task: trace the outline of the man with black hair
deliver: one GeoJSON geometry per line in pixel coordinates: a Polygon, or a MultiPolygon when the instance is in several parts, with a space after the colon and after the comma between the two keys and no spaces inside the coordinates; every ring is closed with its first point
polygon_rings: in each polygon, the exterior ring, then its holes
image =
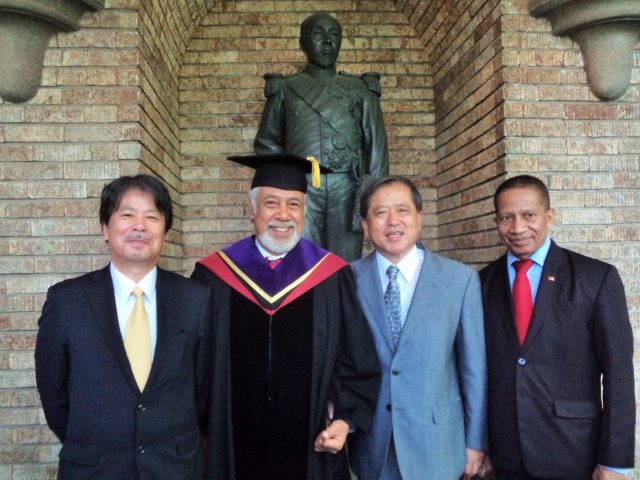
{"type": "Polygon", "coordinates": [[[634,462],[634,451],[636,406],[634,394],[633,337],[621,278],[614,266],[560,247],[551,238],[550,233],[555,217],[547,187],[540,179],[529,175],[519,175],[508,179],[499,185],[494,195],[495,221],[499,235],[508,252],[480,271],[485,318],[489,393],[488,404],[489,452],[498,480],[586,479],[599,480],[624,479],[634,462]]]}
{"type": "Polygon", "coordinates": [[[431,252],[419,242],[422,227],[423,203],[419,190],[408,178],[388,175],[371,183],[362,196],[360,213],[365,233],[375,247],[375,251],[352,264],[357,286],[357,295],[373,336],[382,372],[382,380],[375,415],[369,432],[356,434],[349,439],[351,465],[359,480],[449,480],[468,479],[477,474],[484,458],[486,427],[486,361],[479,275],[470,267],[431,252]]]}
{"type": "Polygon", "coordinates": [[[119,177],[103,188],[100,207],[102,233],[110,251],[111,261],[105,268],[54,285],[49,290],[40,320],[35,354],[37,383],[47,423],[62,443],[58,479],[133,480],[196,480],[205,474],[200,440],[206,424],[211,340],[211,294],[205,286],[157,267],[166,233],[172,226],[172,204],[168,191],[157,178],[147,175],[119,177]]]}

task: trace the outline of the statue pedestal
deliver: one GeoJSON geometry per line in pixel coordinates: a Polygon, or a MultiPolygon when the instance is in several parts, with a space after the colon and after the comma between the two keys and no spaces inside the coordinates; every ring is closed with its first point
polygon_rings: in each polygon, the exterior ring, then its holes
{"type": "Polygon", "coordinates": [[[26,102],[35,96],[40,86],[45,52],[51,38],[56,33],[62,31],[74,31],[79,29],[78,21],[86,11],[96,11],[104,8],[104,0],[0,0],[0,66],[0,98],[15,103],[26,102]]]}
{"type": "Polygon", "coordinates": [[[602,100],[616,100],[624,94],[629,86],[633,64],[633,55],[636,44],[640,41],[640,2],[632,0],[529,0],[529,12],[535,17],[543,17],[550,21],[555,35],[568,36],[578,43],[582,52],[589,86],[592,92],[602,100]]]}

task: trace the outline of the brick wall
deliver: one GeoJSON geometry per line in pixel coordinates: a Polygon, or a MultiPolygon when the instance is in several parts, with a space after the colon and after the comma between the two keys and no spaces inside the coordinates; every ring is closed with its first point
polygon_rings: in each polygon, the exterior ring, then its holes
{"type": "Polygon", "coordinates": [[[168,242],[163,252],[162,266],[174,271],[182,269],[182,213],[181,182],[182,157],[180,151],[180,139],[179,73],[191,35],[213,4],[213,0],[141,0],[138,7],[139,19],[139,44],[140,60],[139,64],[141,95],[138,121],[140,128],[139,144],[140,148],[140,160],[143,166],[143,171],[154,174],[164,179],[170,189],[176,214],[174,227],[167,237],[168,242]]]}
{"type": "MultiPolygon", "coordinates": [[[[293,73],[306,61],[298,46],[299,22],[315,10],[316,1],[110,0],[102,12],[84,18],[82,31],[55,36],[48,50],[42,88],[35,99],[23,105],[0,104],[0,478],[38,480],[54,477],[58,444],[43,422],[33,376],[33,349],[37,319],[49,284],[103,266],[107,258],[97,219],[97,198],[104,183],[117,176],[145,171],[164,177],[170,189],[177,217],[161,263],[169,269],[190,273],[195,260],[249,233],[245,196],[251,173],[224,160],[229,153],[249,153],[264,103],[262,74],[269,72],[293,73]]],[[[549,23],[529,17],[524,0],[333,0],[321,3],[342,21],[344,38],[338,68],[353,73],[376,71],[382,73],[382,104],[390,142],[392,172],[409,176],[419,185],[426,202],[425,242],[432,248],[478,267],[501,253],[492,221],[491,194],[504,175],[532,173],[546,179],[559,217],[553,234],[561,244],[614,263],[623,275],[635,331],[640,331],[640,251],[637,232],[640,221],[640,112],[638,68],[634,70],[631,89],[618,102],[599,102],[589,93],[578,47],[568,39],[551,36],[549,23]]]]}
{"type": "Polygon", "coordinates": [[[137,13],[122,5],[111,4],[113,8],[86,20],[87,28],[73,34],[62,34],[53,38],[46,53],[43,87],[31,102],[18,105],[0,104],[0,214],[2,226],[0,237],[0,261],[2,265],[0,308],[0,357],[3,369],[0,373],[0,478],[29,479],[54,478],[58,447],[54,435],[45,427],[36,392],[33,365],[36,323],[48,286],[63,279],[103,266],[106,260],[106,251],[97,220],[97,198],[104,183],[116,176],[137,171],[139,154],[137,113],[139,102],[137,13]]]}
{"type": "Polygon", "coordinates": [[[491,245],[495,239],[492,221],[487,214],[490,210],[486,197],[492,193],[485,181],[503,173],[504,162],[502,91],[504,83],[501,72],[501,39],[500,4],[499,0],[486,0],[436,1],[432,2],[404,0],[395,2],[409,19],[423,43],[433,70],[435,106],[435,151],[433,180],[437,188],[436,208],[438,249],[441,253],[469,264],[477,266],[497,256],[498,252],[491,245]]]}
{"type": "Polygon", "coordinates": [[[104,11],[83,18],[83,29],[76,33],[56,35],[46,53],[43,87],[32,101],[23,105],[0,104],[0,352],[0,478],[39,480],[54,477],[59,445],[44,423],[35,386],[33,363],[36,323],[48,287],[55,282],[104,266],[108,258],[97,218],[98,198],[103,185],[119,175],[152,172],[163,177],[169,186],[176,210],[176,228],[169,233],[162,265],[177,271],[182,266],[179,132],[177,76],[187,42],[203,14],[211,7],[212,0],[177,0],[165,1],[109,0],[104,11]]]}
{"type": "MultiPolygon", "coordinates": [[[[625,286],[631,321],[635,332],[635,351],[640,352],[640,241],[640,92],[638,69],[640,55],[636,49],[631,88],[616,102],[600,102],[588,89],[579,47],[569,39],[551,36],[548,22],[527,16],[526,1],[512,0],[503,4],[504,52],[505,170],[508,174],[530,173],[544,179],[550,189],[552,203],[558,214],[552,235],[562,245],[613,264],[618,268],[625,286]]],[[[636,355],[636,385],[640,376],[640,364],[636,355]]],[[[640,436],[636,431],[636,452],[640,447],[640,436]]],[[[640,472],[636,471],[630,478],[640,478],[640,472]]],[[[640,465],[639,457],[636,453],[636,466],[640,465]]],[[[497,179],[490,182],[493,187],[497,179]]]]}

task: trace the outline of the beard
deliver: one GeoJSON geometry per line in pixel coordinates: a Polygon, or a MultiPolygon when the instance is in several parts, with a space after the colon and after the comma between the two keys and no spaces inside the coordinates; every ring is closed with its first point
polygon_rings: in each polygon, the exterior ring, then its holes
{"type": "Polygon", "coordinates": [[[295,247],[301,238],[301,234],[296,229],[296,224],[293,222],[279,222],[268,225],[267,229],[261,234],[258,237],[260,244],[271,253],[278,255],[281,255],[289,252],[295,247]],[[281,239],[277,239],[271,236],[269,226],[274,227],[285,227],[294,226],[294,231],[290,238],[282,240],[281,239]]]}

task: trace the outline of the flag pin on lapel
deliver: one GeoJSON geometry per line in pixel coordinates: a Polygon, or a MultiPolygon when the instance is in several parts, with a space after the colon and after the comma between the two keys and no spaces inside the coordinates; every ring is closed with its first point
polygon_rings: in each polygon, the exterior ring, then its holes
{"type": "Polygon", "coordinates": [[[548,281],[551,282],[555,282],[556,280],[555,276],[553,275],[548,275],[547,278],[548,281]]]}

